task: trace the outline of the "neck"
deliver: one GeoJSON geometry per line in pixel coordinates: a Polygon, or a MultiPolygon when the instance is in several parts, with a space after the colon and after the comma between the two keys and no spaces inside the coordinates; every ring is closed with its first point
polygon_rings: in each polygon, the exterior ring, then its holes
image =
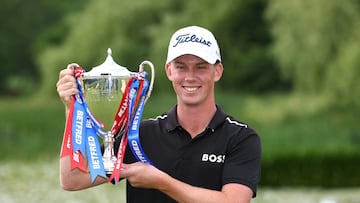
{"type": "Polygon", "coordinates": [[[216,111],[216,107],[214,103],[207,104],[209,105],[204,104],[196,106],[190,106],[186,105],[178,104],[177,108],[177,112],[178,120],[181,125],[191,136],[193,138],[205,130],[208,126],[216,111]]]}

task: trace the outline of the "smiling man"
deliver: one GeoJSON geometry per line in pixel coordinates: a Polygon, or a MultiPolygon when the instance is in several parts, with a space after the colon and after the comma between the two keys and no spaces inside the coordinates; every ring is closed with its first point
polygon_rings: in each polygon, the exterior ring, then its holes
{"type": "MultiPolygon", "coordinates": [[[[130,149],[126,150],[121,176],[127,180],[127,202],[132,203],[154,202],[159,203],[184,202],[224,203],[228,202],[245,203],[249,202],[255,197],[260,177],[261,148],[260,139],[256,132],[246,124],[225,113],[215,102],[214,86],[216,82],[220,80],[224,69],[221,60],[220,51],[217,41],[211,32],[204,28],[196,26],[189,26],[176,31],[170,40],[165,68],[167,77],[171,82],[177,98],[177,104],[167,113],[154,118],[142,121],[140,127],[140,141],[144,151],[154,166],[137,162],[130,149]]],[[[99,177],[92,184],[90,174],[77,169],[71,170],[69,157],[61,157],[60,162],[60,177],[62,187],[67,190],[78,190],[105,183],[106,179],[99,177]]],[[[72,69],[66,69],[60,72],[60,76],[57,86],[58,93],[65,106],[67,113],[70,105],[70,96],[76,94],[77,91],[72,69]]],[[[120,140],[116,140],[115,151],[118,147],[120,140]]]]}

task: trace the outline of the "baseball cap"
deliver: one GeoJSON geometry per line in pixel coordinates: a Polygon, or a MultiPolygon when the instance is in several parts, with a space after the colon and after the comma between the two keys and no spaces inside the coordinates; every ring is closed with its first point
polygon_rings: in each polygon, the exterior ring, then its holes
{"type": "Polygon", "coordinates": [[[172,36],[168,47],[168,51],[166,63],[170,62],[176,58],[183,55],[188,54],[194,55],[201,58],[210,64],[214,64],[218,61],[222,62],[221,61],[220,50],[217,42],[213,34],[208,30],[204,28],[197,26],[190,26],[179,29],[172,36]]]}

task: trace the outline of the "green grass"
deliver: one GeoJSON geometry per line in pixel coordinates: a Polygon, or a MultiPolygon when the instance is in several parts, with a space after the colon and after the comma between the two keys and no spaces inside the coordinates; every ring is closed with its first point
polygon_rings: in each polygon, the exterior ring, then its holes
{"type": "MultiPolygon", "coordinates": [[[[0,162],[0,202],[9,203],[40,203],[44,202],[59,203],[100,203],[104,202],[111,203],[125,203],[125,197],[124,180],[117,186],[107,184],[79,191],[64,191],[59,184],[58,160],[46,160],[34,161],[30,163],[26,162],[12,161],[0,162]]],[[[256,203],[301,203],[305,202],[312,203],[326,203],[330,202],[343,203],[355,203],[359,201],[360,197],[360,188],[347,188],[325,189],[313,187],[311,188],[266,188],[259,187],[257,197],[251,202],[256,203]]]]}
{"type": "Polygon", "coordinates": [[[106,184],[101,186],[79,191],[73,191],[71,192],[63,190],[60,186],[59,181],[58,160],[49,160],[45,159],[29,163],[28,162],[24,163],[16,161],[12,161],[0,162],[0,177],[1,181],[0,188],[0,202],[5,203],[41,203],[45,202],[58,203],[83,203],[116,202],[120,203],[125,202],[125,190],[124,181],[117,186],[113,186],[112,184],[106,184]]]}
{"type": "Polygon", "coordinates": [[[23,99],[21,100],[1,100],[0,121],[0,132],[1,136],[0,149],[0,159],[11,159],[15,158],[28,160],[29,159],[48,157],[54,157],[60,149],[62,133],[64,125],[64,111],[59,101],[39,101],[23,99]]]}

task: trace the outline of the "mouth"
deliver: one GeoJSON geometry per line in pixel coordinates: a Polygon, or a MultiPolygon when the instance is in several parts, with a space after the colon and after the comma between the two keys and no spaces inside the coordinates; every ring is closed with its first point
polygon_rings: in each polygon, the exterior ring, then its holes
{"type": "Polygon", "coordinates": [[[196,92],[199,88],[200,90],[200,86],[190,86],[192,87],[188,86],[183,86],[183,89],[188,92],[193,93],[191,92],[196,92]]]}

